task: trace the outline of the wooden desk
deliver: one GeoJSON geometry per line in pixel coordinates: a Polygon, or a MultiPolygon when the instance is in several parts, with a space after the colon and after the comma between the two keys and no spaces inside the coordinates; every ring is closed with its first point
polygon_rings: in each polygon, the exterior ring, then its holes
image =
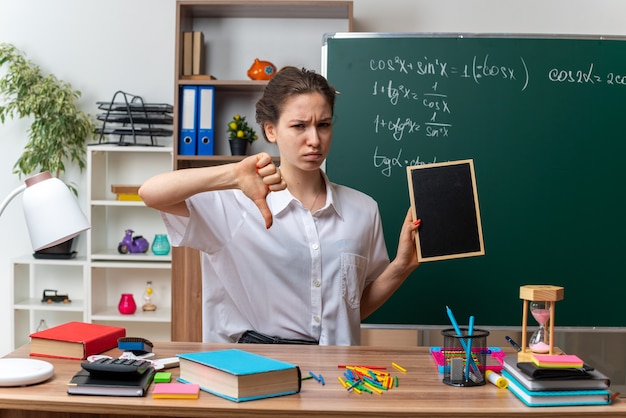
{"type": "MultiPolygon", "coordinates": [[[[426,347],[402,347],[398,348],[315,346],[237,345],[238,348],[298,364],[305,375],[310,371],[323,374],[326,382],[324,386],[312,379],[303,381],[301,394],[237,403],[202,392],[198,400],[152,399],[150,392],[145,398],[82,396],[66,395],[66,385],[74,373],[80,369],[79,360],[46,359],[55,365],[55,374],[52,379],[44,383],[27,387],[11,388],[0,388],[0,417],[22,418],[31,417],[82,417],[88,414],[97,414],[100,418],[125,416],[182,417],[243,417],[258,416],[273,417],[318,416],[331,417],[352,415],[359,416],[453,417],[464,416],[482,417],[541,416],[563,417],[598,416],[626,416],[626,402],[618,400],[608,406],[530,408],[521,403],[514,395],[491,384],[470,388],[453,387],[443,384],[426,347]],[[343,372],[337,364],[369,364],[384,365],[399,376],[399,386],[381,395],[348,393],[336,380],[343,372]],[[392,360],[406,368],[406,374],[395,371],[391,366],[392,360]]],[[[179,353],[229,348],[235,345],[172,342],[155,344],[154,351],[158,357],[171,357],[179,353]]],[[[6,357],[28,357],[30,347],[24,346],[6,357]]],[[[118,357],[120,352],[116,349],[107,353],[118,357]]],[[[170,369],[176,377],[179,369],[170,369]]]]}

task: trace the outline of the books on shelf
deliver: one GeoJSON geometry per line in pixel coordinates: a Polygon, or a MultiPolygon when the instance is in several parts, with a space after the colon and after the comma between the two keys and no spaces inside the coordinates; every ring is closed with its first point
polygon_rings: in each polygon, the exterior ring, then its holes
{"type": "Polygon", "coordinates": [[[298,366],[279,360],[237,349],[226,349],[214,351],[178,354],[180,367],[179,382],[199,384],[200,388],[205,391],[235,402],[240,402],[263,398],[280,396],[298,393],[301,387],[301,374],[298,366]]]}
{"type": "Polygon", "coordinates": [[[192,75],[199,75],[204,74],[205,70],[204,66],[205,56],[204,36],[203,32],[197,31],[193,33],[193,42],[192,65],[192,75]]]}
{"type": "Polygon", "coordinates": [[[205,55],[204,34],[200,31],[190,31],[182,33],[182,63],[181,76],[201,75],[205,73],[205,55]]]}
{"type": "Polygon", "coordinates": [[[126,336],[126,329],[122,327],[80,322],[69,322],[64,324],[30,334],[31,342],[30,344],[31,356],[50,357],[73,359],[86,359],[89,355],[99,354],[110,349],[117,347],[117,339],[126,336]]]}
{"type": "Polygon", "coordinates": [[[529,390],[522,385],[511,375],[504,369],[502,374],[508,381],[508,389],[520,399],[524,403],[528,406],[536,407],[541,406],[564,406],[587,405],[605,405],[610,403],[612,394],[607,390],[563,390],[533,391],[529,390]]]}
{"type": "Polygon", "coordinates": [[[192,75],[193,57],[193,32],[183,32],[182,49],[182,62],[181,75],[192,75]]]}
{"type": "Polygon", "coordinates": [[[136,378],[123,377],[113,378],[104,378],[91,376],[89,372],[83,369],[76,373],[68,384],[67,393],[73,395],[89,395],[112,396],[141,397],[145,396],[156,371],[153,367],[150,367],[140,376],[136,378]]]}
{"type": "Polygon", "coordinates": [[[609,389],[611,379],[596,369],[590,370],[574,372],[568,377],[564,376],[548,377],[538,378],[532,377],[528,374],[530,369],[526,368],[524,363],[519,363],[520,366],[525,367],[525,371],[519,368],[516,356],[509,356],[504,358],[504,371],[517,380],[519,384],[532,391],[564,390],[609,389]]]}

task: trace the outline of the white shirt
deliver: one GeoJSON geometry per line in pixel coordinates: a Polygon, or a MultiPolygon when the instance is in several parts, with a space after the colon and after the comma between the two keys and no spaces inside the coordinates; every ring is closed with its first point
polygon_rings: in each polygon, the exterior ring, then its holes
{"type": "Polygon", "coordinates": [[[313,339],[324,345],[356,345],[360,343],[360,299],[364,288],[378,277],[389,263],[377,204],[372,198],[353,189],[330,183],[326,177],[327,199],[324,207],[312,214],[287,190],[270,193],[266,199],[273,216],[273,226],[268,230],[258,208],[239,190],[215,191],[197,194],[187,200],[190,218],[161,213],[174,246],[191,246],[201,251],[203,275],[203,342],[235,342],[244,331],[253,330],[282,338],[313,339]]]}

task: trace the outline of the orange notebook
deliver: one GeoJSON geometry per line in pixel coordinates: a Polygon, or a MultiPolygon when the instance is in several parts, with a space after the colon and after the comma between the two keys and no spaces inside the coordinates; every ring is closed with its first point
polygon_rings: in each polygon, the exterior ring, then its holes
{"type": "Polygon", "coordinates": [[[198,384],[170,383],[156,383],[152,392],[153,398],[167,398],[198,399],[199,395],[200,387],[198,384]]]}
{"type": "Polygon", "coordinates": [[[30,346],[31,352],[31,356],[50,357],[73,359],[86,359],[89,355],[99,354],[110,349],[117,347],[117,340],[121,337],[125,337],[126,332],[125,328],[113,326],[80,322],[70,322],[41,331],[30,334],[31,341],[30,346]]]}

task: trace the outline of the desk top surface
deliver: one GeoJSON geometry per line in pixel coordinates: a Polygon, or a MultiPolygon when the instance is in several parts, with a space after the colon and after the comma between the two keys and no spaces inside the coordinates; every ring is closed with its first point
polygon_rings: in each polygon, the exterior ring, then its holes
{"type": "MultiPolygon", "coordinates": [[[[322,385],[313,379],[303,381],[301,394],[237,403],[226,400],[202,391],[198,400],[172,399],[152,399],[151,392],[144,398],[135,398],[96,396],[71,396],[66,393],[67,383],[80,368],[80,360],[42,359],[54,364],[55,375],[46,382],[28,387],[0,388],[0,409],[34,410],[83,413],[97,413],[162,416],[249,416],[253,414],[276,417],[285,416],[323,415],[327,417],[352,415],[367,416],[426,416],[430,417],[473,416],[477,417],[492,416],[508,417],[520,415],[527,416],[535,415],[560,417],[581,416],[626,416],[626,403],[619,399],[607,406],[546,407],[540,408],[527,407],[510,392],[489,384],[477,387],[462,388],[445,385],[426,347],[362,347],[219,344],[167,342],[156,343],[153,350],[158,358],[172,357],[180,353],[215,350],[235,347],[299,365],[304,375],[311,371],[323,375],[326,384],[322,385]],[[338,364],[382,365],[399,377],[399,386],[382,394],[358,394],[346,391],[336,379],[343,373],[338,364]],[[392,368],[391,361],[407,369],[405,374],[392,368]]],[[[6,357],[29,357],[29,346],[23,346],[6,357]]],[[[122,353],[115,349],[105,353],[117,357],[122,353]]],[[[178,368],[170,369],[174,378],[178,376],[178,368]]]]}

